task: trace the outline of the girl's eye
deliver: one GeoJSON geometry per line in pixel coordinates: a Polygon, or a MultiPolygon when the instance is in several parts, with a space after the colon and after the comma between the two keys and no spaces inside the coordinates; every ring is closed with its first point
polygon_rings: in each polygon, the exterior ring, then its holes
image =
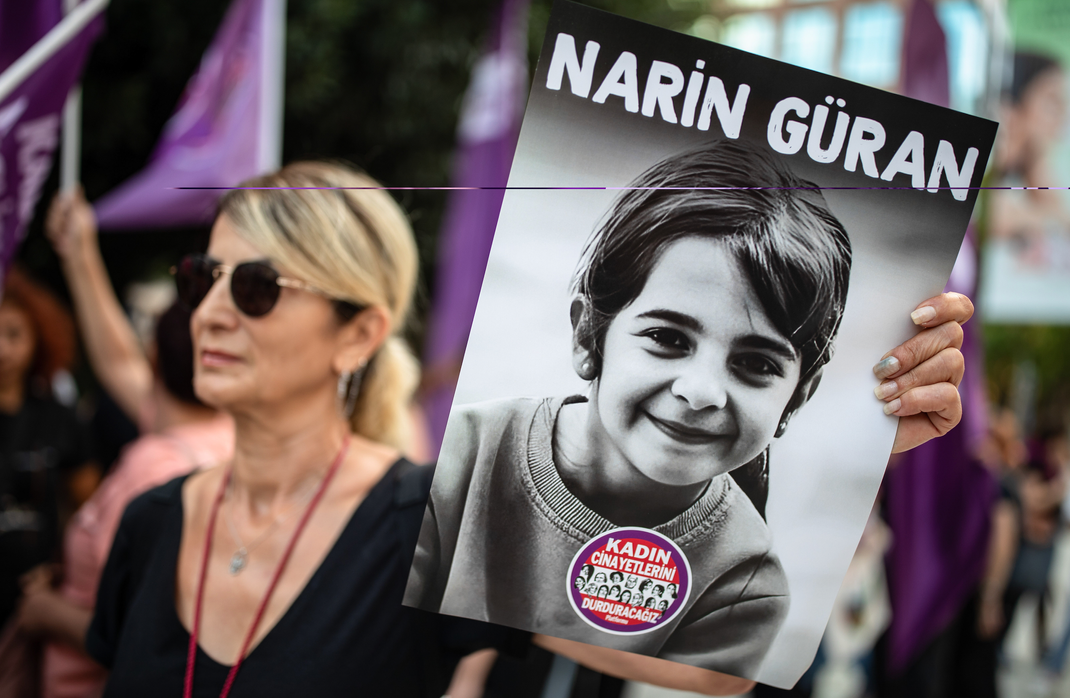
{"type": "Polygon", "coordinates": [[[687,351],[690,347],[690,343],[686,335],[678,330],[667,328],[655,328],[642,333],[641,335],[653,341],[660,350],[676,353],[681,353],[687,351]]]}
{"type": "Polygon", "coordinates": [[[747,353],[736,358],[734,364],[746,374],[763,378],[783,376],[783,371],[779,363],[765,355],[760,353],[747,353]]]}

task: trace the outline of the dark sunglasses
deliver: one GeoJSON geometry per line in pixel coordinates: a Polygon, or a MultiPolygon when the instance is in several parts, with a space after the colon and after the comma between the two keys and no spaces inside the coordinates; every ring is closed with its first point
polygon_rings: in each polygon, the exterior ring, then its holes
{"type": "Polygon", "coordinates": [[[244,262],[235,266],[224,265],[203,254],[191,254],[185,256],[171,271],[175,278],[178,298],[191,311],[195,310],[209,293],[215,281],[222,275],[231,275],[230,291],[235,306],[244,314],[251,317],[262,317],[271,311],[277,303],[282,287],[305,290],[333,300],[340,315],[345,319],[352,318],[361,308],[352,303],[331,298],[327,293],[304,281],[280,276],[268,263],[260,261],[244,262]]]}

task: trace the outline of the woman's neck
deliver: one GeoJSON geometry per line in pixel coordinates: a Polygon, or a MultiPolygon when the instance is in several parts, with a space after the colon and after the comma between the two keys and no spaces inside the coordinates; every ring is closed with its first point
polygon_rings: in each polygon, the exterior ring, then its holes
{"type": "Polygon", "coordinates": [[[310,410],[289,415],[286,419],[261,414],[241,413],[235,415],[236,439],[229,495],[236,506],[247,510],[251,517],[255,518],[287,509],[321,478],[339,452],[349,432],[348,426],[332,405],[330,410],[310,410]]]}
{"type": "Polygon", "coordinates": [[[555,466],[565,485],[583,504],[618,526],[638,526],[650,528],[669,521],[693,505],[707,488],[706,482],[688,486],[669,485],[651,480],[626,459],[605,435],[594,402],[568,404],[561,408],[554,425],[552,443],[555,466]]]}

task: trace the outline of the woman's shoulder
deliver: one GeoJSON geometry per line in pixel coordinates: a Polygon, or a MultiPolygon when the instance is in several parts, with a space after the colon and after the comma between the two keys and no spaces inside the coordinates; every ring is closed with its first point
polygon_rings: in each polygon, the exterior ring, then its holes
{"type": "Polygon", "coordinates": [[[189,475],[183,475],[139,494],[128,503],[123,511],[111,548],[103,577],[122,576],[132,573],[136,575],[143,572],[168,527],[182,520],[182,486],[189,475]]]}
{"type": "Polygon", "coordinates": [[[191,475],[185,474],[141,493],[130,501],[125,510],[120,527],[139,529],[150,527],[162,517],[173,511],[181,509],[183,484],[191,475]]]}

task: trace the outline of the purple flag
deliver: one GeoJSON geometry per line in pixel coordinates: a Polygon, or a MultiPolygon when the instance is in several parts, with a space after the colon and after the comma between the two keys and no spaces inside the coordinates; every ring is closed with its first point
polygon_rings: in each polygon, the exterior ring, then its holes
{"type": "Polygon", "coordinates": [[[902,94],[938,105],[948,107],[950,102],[949,75],[946,36],[940,24],[931,0],[914,0],[910,8],[905,30],[902,57],[902,94]]]}
{"type": "MultiPolygon", "coordinates": [[[[452,192],[439,238],[437,273],[425,353],[423,398],[433,449],[437,453],[452,402],[455,386],[470,329],[504,195],[504,189],[472,189],[452,192]]],[[[458,144],[452,184],[459,187],[506,187],[522,118],[527,90],[527,0],[504,0],[496,15],[494,28],[485,53],[476,65],[463,104],[458,133],[458,144]]]]}
{"type": "Polygon", "coordinates": [[[101,229],[150,228],[201,224],[210,221],[221,192],[217,190],[182,190],[175,187],[227,187],[278,166],[281,136],[282,42],[285,21],[283,0],[233,0],[220,28],[185,91],[177,110],[167,124],[147,167],[94,204],[101,229]]]}
{"type": "Polygon", "coordinates": [[[62,15],[61,0],[0,0],[0,73],[5,70],[60,21],[62,15]]]}
{"type": "MultiPolygon", "coordinates": [[[[92,17],[87,23],[65,21],[49,30],[47,23],[59,18],[58,13],[52,13],[52,2],[36,4],[27,0],[12,3],[8,0],[2,6],[0,39],[7,41],[10,32],[28,31],[35,34],[19,35],[19,44],[26,49],[48,45],[59,48],[0,98],[0,272],[6,272],[17,251],[40,195],[41,189],[52,168],[53,156],[59,142],[62,112],[68,93],[80,76],[91,45],[102,28],[102,17],[97,10],[82,17],[92,17]]],[[[9,78],[20,66],[14,61],[24,57],[4,53],[3,60],[10,60],[2,77],[9,78]]]]}
{"type": "MultiPolygon", "coordinates": [[[[987,428],[983,381],[983,359],[978,315],[964,326],[963,352],[967,367],[960,389],[963,406],[963,421],[950,433],[900,456],[884,480],[884,512],[893,534],[893,544],[887,556],[887,576],[893,615],[888,634],[888,668],[893,675],[905,670],[913,658],[953,620],[982,577],[987,554],[991,506],[998,491],[993,476],[974,456],[987,428]]],[[[929,0],[914,0],[907,23],[903,60],[903,94],[946,106],[950,100],[946,38],[929,0]]],[[[973,296],[976,290],[977,260],[975,230],[970,226],[946,290],[973,296]]]]}

